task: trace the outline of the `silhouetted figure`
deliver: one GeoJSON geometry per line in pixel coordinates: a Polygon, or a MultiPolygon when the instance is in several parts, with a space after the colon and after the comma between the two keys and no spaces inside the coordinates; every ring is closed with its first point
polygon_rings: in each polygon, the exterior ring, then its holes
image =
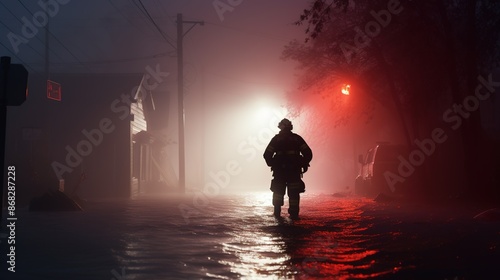
{"type": "Polygon", "coordinates": [[[290,120],[284,118],[279,124],[280,132],[272,138],[263,155],[266,162],[273,172],[273,178],[271,182],[271,190],[273,194],[274,216],[280,216],[281,212],[281,206],[284,205],[284,197],[286,189],[289,197],[289,207],[288,212],[292,219],[297,219],[299,212],[300,193],[305,192],[305,185],[301,178],[303,173],[307,172],[312,156],[312,152],[310,148],[302,137],[292,132],[293,126],[290,120]]]}

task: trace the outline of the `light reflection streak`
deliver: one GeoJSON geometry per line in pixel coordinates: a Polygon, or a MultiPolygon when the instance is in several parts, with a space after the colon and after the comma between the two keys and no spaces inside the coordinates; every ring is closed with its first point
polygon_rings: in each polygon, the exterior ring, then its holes
{"type": "MultiPolygon", "coordinates": [[[[353,198],[338,198],[309,195],[304,195],[302,201],[301,220],[291,221],[285,218],[277,219],[272,216],[271,192],[221,196],[205,212],[193,217],[192,222],[184,226],[172,223],[174,219],[161,211],[142,209],[146,203],[150,206],[149,202],[133,202],[126,210],[126,230],[122,237],[123,248],[115,253],[117,260],[125,267],[132,277],[140,275],[142,271],[155,271],[155,275],[182,275],[189,278],[248,279],[362,279],[391,273],[402,268],[401,264],[389,265],[379,260],[379,248],[374,241],[380,236],[369,232],[374,225],[374,217],[367,215],[364,208],[372,202],[353,198]]],[[[388,236],[397,235],[397,232],[389,232],[388,236]]],[[[287,204],[283,210],[285,216],[287,204]]]]}
{"type": "Polygon", "coordinates": [[[303,214],[307,217],[297,222],[292,226],[285,227],[277,233],[285,240],[287,253],[291,258],[294,268],[298,273],[296,279],[319,279],[324,278],[347,279],[361,279],[391,273],[392,269],[378,268],[376,260],[378,250],[366,248],[373,236],[368,233],[373,224],[373,217],[365,216],[362,207],[367,205],[368,201],[351,198],[346,199],[322,198],[314,198],[314,210],[303,214]]]}
{"type": "Polygon", "coordinates": [[[240,275],[242,279],[259,279],[263,278],[270,279],[285,279],[293,275],[287,262],[291,257],[285,253],[285,243],[281,238],[263,230],[263,226],[273,226],[275,222],[274,218],[270,216],[269,205],[271,196],[267,193],[253,193],[246,196],[242,199],[240,211],[242,216],[242,221],[233,232],[233,236],[230,241],[222,244],[224,253],[230,254],[237,257],[237,261],[230,262],[226,261],[221,262],[231,267],[231,271],[240,275]]]}
{"type": "Polygon", "coordinates": [[[256,193],[243,198],[239,210],[242,217],[240,222],[232,232],[232,237],[229,242],[223,243],[223,252],[236,256],[236,261],[224,261],[223,263],[230,266],[231,271],[247,279],[265,278],[288,279],[319,279],[323,278],[348,279],[356,278],[361,279],[391,273],[394,268],[378,268],[376,259],[378,250],[366,248],[374,236],[367,233],[373,225],[373,217],[366,216],[362,208],[371,202],[361,199],[343,199],[312,197],[304,198],[303,215],[304,219],[294,222],[285,219],[277,220],[271,218],[270,193],[256,193]]]}

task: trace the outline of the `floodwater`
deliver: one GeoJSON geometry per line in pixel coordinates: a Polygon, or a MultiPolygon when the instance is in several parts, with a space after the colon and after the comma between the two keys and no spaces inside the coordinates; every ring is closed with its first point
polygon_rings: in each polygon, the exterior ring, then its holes
{"type": "Polygon", "coordinates": [[[306,193],[302,196],[301,219],[297,221],[288,220],[286,212],[286,200],[282,212],[282,219],[272,217],[271,192],[230,195],[220,195],[202,200],[189,197],[173,197],[158,195],[143,196],[136,199],[88,202],[84,212],[39,213],[29,212],[25,209],[18,210],[16,229],[15,273],[8,271],[6,239],[2,239],[1,252],[0,279],[117,279],[371,279],[478,279],[497,275],[500,271],[500,227],[498,222],[486,222],[474,220],[467,208],[457,211],[448,207],[376,203],[371,199],[306,193]]]}

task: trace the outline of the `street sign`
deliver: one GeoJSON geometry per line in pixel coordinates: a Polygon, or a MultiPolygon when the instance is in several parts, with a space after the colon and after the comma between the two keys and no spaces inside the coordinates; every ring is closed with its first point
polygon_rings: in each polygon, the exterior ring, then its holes
{"type": "Polygon", "coordinates": [[[60,84],[50,80],[47,80],[47,98],[52,99],[57,101],[61,101],[61,86],[60,84]]]}

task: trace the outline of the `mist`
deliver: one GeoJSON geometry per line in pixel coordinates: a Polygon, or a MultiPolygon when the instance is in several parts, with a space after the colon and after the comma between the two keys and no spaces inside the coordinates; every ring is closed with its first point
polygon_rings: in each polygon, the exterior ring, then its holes
{"type": "MultiPolygon", "coordinates": [[[[16,134],[23,126],[40,127],[44,125],[31,122],[29,113],[42,115],[42,123],[50,124],[50,135],[41,127],[41,137],[49,141],[40,148],[47,151],[40,164],[45,171],[47,162],[64,162],[68,153],[65,146],[76,148],[80,141],[87,141],[81,130],[95,130],[102,118],[110,118],[115,123],[123,123],[122,115],[114,113],[129,101],[123,99],[123,94],[135,97],[134,88],[140,85],[141,73],[157,78],[158,72],[162,81],[155,81],[155,88],[145,94],[151,96],[151,101],[140,101],[148,120],[148,130],[165,144],[161,153],[166,159],[162,164],[163,173],[169,174],[167,192],[176,188],[179,173],[178,112],[177,76],[175,47],[176,13],[183,13],[185,21],[203,21],[203,25],[193,26],[185,23],[184,50],[184,97],[186,190],[196,191],[213,180],[213,174],[225,169],[228,162],[238,162],[238,172],[223,190],[236,191],[243,189],[268,190],[271,174],[262,157],[263,152],[271,137],[278,132],[277,124],[281,118],[287,117],[285,92],[295,86],[293,63],[282,61],[280,57],[284,45],[293,39],[302,37],[303,29],[293,24],[305,2],[298,1],[291,5],[278,2],[250,1],[226,10],[217,8],[205,1],[187,1],[151,3],[148,11],[136,3],[113,1],[106,3],[99,1],[89,1],[84,4],[76,2],[60,3],[54,7],[48,24],[50,33],[46,42],[43,29],[35,25],[31,31],[31,14],[42,8],[35,3],[6,6],[2,13],[6,19],[12,19],[12,25],[2,27],[6,34],[23,36],[30,32],[36,34],[27,44],[13,42],[2,46],[3,52],[12,55],[13,63],[26,63],[30,72],[30,95],[24,107],[10,109],[11,119],[24,120],[12,125],[10,135],[16,134]],[[60,103],[43,98],[43,84],[38,77],[47,77],[61,84],[62,96],[60,103]],[[81,88],[80,83],[96,83],[89,93],[77,93],[85,96],[74,96],[72,89],[81,88]],[[83,103],[89,111],[76,114],[59,120],[55,115],[65,115],[83,103]],[[113,80],[97,81],[99,75],[114,75],[113,80]],[[138,73],[134,82],[124,77],[130,73],[138,73]],[[147,102],[151,102],[155,112],[148,113],[147,102]],[[154,23],[147,19],[146,12],[156,18],[154,23]],[[57,136],[58,144],[47,139],[57,136]],[[129,85],[120,82],[120,74],[129,85]],[[22,21],[15,18],[23,16],[27,19],[22,21]],[[48,47],[48,56],[42,55],[48,47]],[[155,24],[161,28],[161,34],[155,24]]],[[[46,176],[52,186],[57,184],[56,177],[66,180],[68,189],[75,185],[81,172],[88,175],[80,191],[86,197],[98,197],[106,193],[94,185],[102,185],[108,175],[117,171],[100,172],[95,161],[101,161],[97,155],[109,147],[117,146],[120,137],[116,131],[110,134],[75,166],[46,176]]],[[[114,155],[114,160],[107,161],[107,167],[117,160],[114,155]]]]}
{"type": "MultiPolygon", "coordinates": [[[[31,13],[41,9],[36,3],[6,6],[2,13],[13,24],[1,26],[3,33],[23,36],[30,31],[37,34],[26,43],[11,41],[1,47],[4,52],[13,56],[13,63],[24,63],[30,71],[30,94],[23,108],[10,108],[10,118],[14,120],[8,138],[13,143],[23,127],[33,127],[47,143],[40,146],[45,153],[40,160],[40,168],[47,171],[46,163],[63,162],[67,154],[66,146],[76,147],[83,138],[82,130],[96,129],[101,119],[110,117],[114,123],[124,123],[119,106],[126,105],[123,94],[136,98],[135,88],[143,86],[140,75],[153,80],[154,88],[142,91],[147,98],[140,105],[145,114],[147,130],[164,147],[153,152],[162,155],[160,175],[148,175],[167,184],[166,193],[176,189],[179,180],[178,89],[177,59],[175,50],[176,14],[182,13],[185,21],[183,42],[184,74],[185,164],[186,191],[192,192],[200,191],[230,165],[236,165],[234,173],[220,191],[268,190],[272,174],[262,158],[263,152],[273,135],[279,132],[277,125],[282,118],[291,118],[297,133],[309,143],[314,155],[310,170],[304,176],[308,191],[330,193],[351,191],[359,169],[358,157],[379,141],[403,143],[400,126],[383,105],[361,95],[360,84],[352,84],[353,96],[343,96],[335,87],[318,95],[299,89],[300,71],[295,62],[281,58],[286,45],[293,40],[304,41],[306,28],[295,24],[307,1],[284,2],[246,1],[232,7],[223,8],[205,1],[173,1],[149,4],[146,10],[139,3],[88,1],[84,4],[73,1],[57,5],[58,12],[50,17],[48,42],[42,28],[30,29],[31,13]],[[40,77],[46,77],[61,83],[63,98],[59,103],[44,97],[44,85],[40,77]],[[365,104],[371,104],[372,116],[369,120],[362,114],[365,104]],[[94,87],[78,93],[70,91],[81,89],[81,83],[94,83],[94,87]],[[96,81],[102,75],[114,75],[113,79],[96,81]],[[35,115],[41,116],[36,122],[30,120],[35,115]],[[19,20],[15,17],[25,16],[26,20],[19,20]],[[155,20],[148,20],[148,12],[155,20]],[[135,80],[128,78],[135,72],[135,80]],[[340,125],[335,121],[344,118],[340,125]],[[69,118],[57,118],[63,114],[69,118]],[[294,97],[290,92],[299,92],[294,97]]],[[[86,197],[99,197],[106,193],[99,186],[119,170],[114,167],[105,172],[95,161],[104,162],[97,156],[104,150],[117,145],[122,137],[112,132],[80,163],[63,173],[47,175],[52,185],[57,184],[56,177],[68,181],[74,187],[81,173],[89,173],[81,191],[86,197]]],[[[109,168],[118,160],[115,151],[112,160],[103,160],[109,168]]],[[[131,176],[138,177],[138,171],[133,170],[131,176]]],[[[135,128],[133,134],[140,132],[141,128],[135,128]]]]}
{"type": "Polygon", "coordinates": [[[500,202],[499,179],[499,103],[494,93],[499,91],[498,47],[500,23],[500,5],[493,1],[426,1],[272,0],[59,0],[21,1],[0,1],[0,119],[5,141],[2,157],[4,170],[0,229],[1,279],[365,279],[369,278],[482,279],[498,274],[500,202]]]}

